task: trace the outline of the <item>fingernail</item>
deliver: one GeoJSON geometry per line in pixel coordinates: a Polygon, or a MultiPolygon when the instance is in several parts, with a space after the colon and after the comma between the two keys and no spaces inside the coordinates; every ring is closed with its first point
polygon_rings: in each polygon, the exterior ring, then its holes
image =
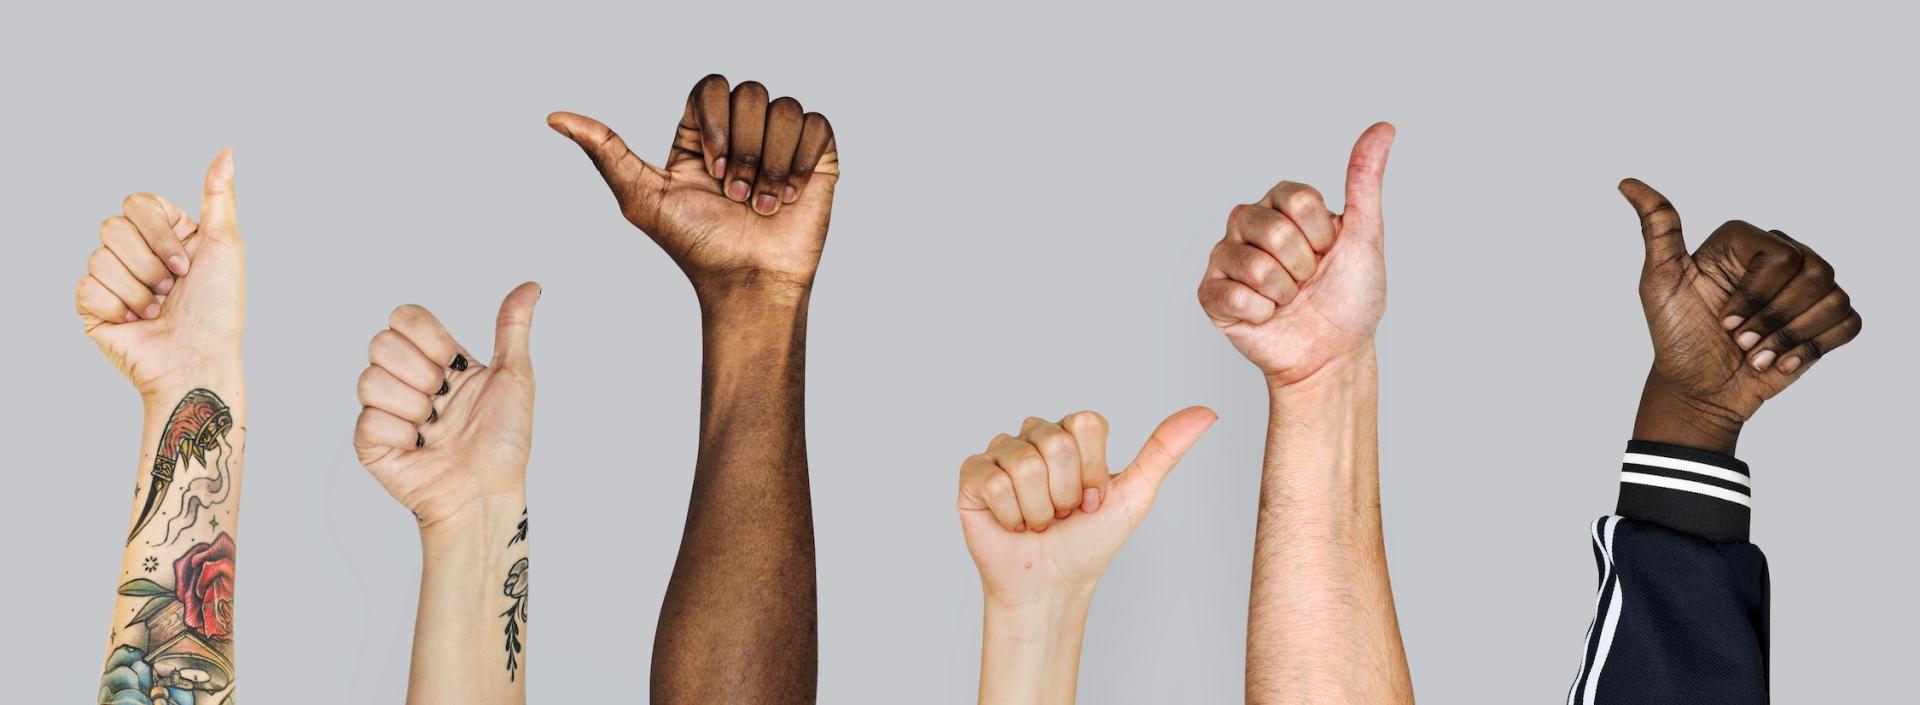
{"type": "Polygon", "coordinates": [[[424,447],[424,435],[416,433],[416,448],[424,447]]]}
{"type": "Polygon", "coordinates": [[[1749,331],[1739,335],[1737,339],[1738,346],[1743,350],[1748,350],[1758,343],[1761,337],[1757,332],[1749,331]]]}
{"type": "Polygon", "coordinates": [[[437,421],[438,415],[437,409],[431,409],[429,417],[425,422],[430,424],[437,421]]]}
{"type": "Polygon", "coordinates": [[[1775,357],[1775,353],[1770,350],[1764,350],[1753,357],[1752,364],[1756,370],[1765,371],[1771,364],[1775,357]]]}
{"type": "Polygon", "coordinates": [[[158,303],[150,304],[143,312],[143,316],[146,318],[151,319],[159,317],[160,313],[160,308],[158,303]]]}
{"type": "Polygon", "coordinates": [[[754,209],[762,215],[772,215],[779,204],[773,194],[761,194],[755,198],[754,209]]]}
{"type": "Polygon", "coordinates": [[[748,196],[749,190],[749,186],[745,181],[735,180],[729,184],[727,191],[730,198],[736,201],[744,202],[748,196]]]}
{"type": "Polygon", "coordinates": [[[447,380],[443,380],[442,387],[436,392],[435,396],[442,396],[446,394],[450,391],[450,384],[447,380]]]}
{"type": "Polygon", "coordinates": [[[452,361],[449,366],[453,371],[465,371],[469,365],[468,360],[461,354],[457,353],[455,358],[452,361]]]}
{"type": "Polygon", "coordinates": [[[727,161],[725,157],[721,157],[714,160],[711,167],[713,179],[720,179],[724,176],[727,161]]]}
{"type": "Polygon", "coordinates": [[[173,287],[175,279],[168,277],[154,287],[155,294],[165,295],[169,293],[173,287]]]}
{"type": "Polygon", "coordinates": [[[1026,529],[1026,525],[1023,521],[1015,527],[1014,531],[1019,532],[1024,532],[1026,529]]]}
{"type": "Polygon", "coordinates": [[[174,255],[168,258],[168,264],[169,268],[174,274],[183,276],[188,273],[189,264],[186,258],[182,255],[174,255]]]}
{"type": "Polygon", "coordinates": [[[139,320],[139,317],[131,311],[125,313],[124,322],[131,323],[139,320]]]}
{"type": "Polygon", "coordinates": [[[1047,530],[1048,526],[1042,525],[1043,526],[1036,527],[1032,530],[1036,533],[1041,533],[1047,530]]]}
{"type": "Polygon", "coordinates": [[[1063,519],[1071,514],[1071,509],[1062,509],[1060,510],[1056,510],[1055,519],[1063,519]]]}
{"type": "Polygon", "coordinates": [[[1102,498],[1100,489],[1096,488],[1086,488],[1083,492],[1083,500],[1081,505],[1082,511],[1091,513],[1097,511],[1101,504],[1102,498]]]}
{"type": "Polygon", "coordinates": [[[1722,320],[1723,329],[1732,330],[1738,328],[1745,319],[1740,316],[1728,316],[1722,320]]]}
{"type": "Polygon", "coordinates": [[[1793,373],[1801,364],[1801,358],[1794,356],[1781,360],[1779,368],[1783,373],[1793,373]]]}
{"type": "Polygon", "coordinates": [[[783,191],[783,201],[788,204],[794,203],[798,197],[798,192],[793,186],[786,186],[783,191]]]}

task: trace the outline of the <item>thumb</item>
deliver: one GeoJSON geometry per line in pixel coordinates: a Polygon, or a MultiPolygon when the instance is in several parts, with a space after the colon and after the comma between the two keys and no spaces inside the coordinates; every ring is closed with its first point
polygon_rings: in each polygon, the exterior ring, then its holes
{"type": "Polygon", "coordinates": [[[200,229],[221,238],[237,239],[238,235],[236,210],[233,181],[234,165],[233,149],[229,148],[221,151],[209,168],[204,182],[200,229]]]}
{"type": "Polygon", "coordinates": [[[529,344],[530,330],[535,306],[542,293],[541,287],[535,282],[526,282],[514,289],[504,300],[497,317],[494,354],[490,364],[497,367],[521,366],[523,370],[530,369],[529,344]]]}
{"type": "Polygon", "coordinates": [[[1685,258],[1687,253],[1680,217],[1671,202],[1658,191],[1637,179],[1629,178],[1619,183],[1619,190],[1634,209],[1640,220],[1648,267],[1653,268],[1685,258]]]}
{"type": "MultiPolygon", "coordinates": [[[[1195,406],[1176,413],[1165,420],[1155,429],[1134,459],[1114,482],[1116,491],[1132,494],[1145,500],[1141,507],[1149,507],[1161,484],[1172,469],[1217,419],[1217,414],[1207,407],[1195,406]]],[[[1134,513],[1136,517],[1144,515],[1144,511],[1134,513]]]]}
{"type": "Polygon", "coordinates": [[[547,121],[550,128],[574,141],[587,155],[614,194],[624,214],[637,221],[650,222],[658,208],[658,195],[665,187],[665,179],[658,169],[640,159],[618,134],[602,123],[589,117],[567,112],[556,112],[549,115],[547,121]]]}
{"type": "Polygon", "coordinates": [[[1381,202],[1384,174],[1390,149],[1396,134],[1394,126],[1386,122],[1378,122],[1369,127],[1358,139],[1350,155],[1345,188],[1345,210],[1341,217],[1343,222],[1358,217],[1374,225],[1373,231],[1382,232],[1383,219],[1381,202]]]}

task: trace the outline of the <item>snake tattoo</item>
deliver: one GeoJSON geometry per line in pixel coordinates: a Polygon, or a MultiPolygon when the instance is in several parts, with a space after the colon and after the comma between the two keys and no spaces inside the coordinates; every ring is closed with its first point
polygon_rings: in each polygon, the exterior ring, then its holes
{"type": "Polygon", "coordinates": [[[176,469],[197,460],[204,467],[208,467],[207,451],[220,445],[233,424],[232,412],[218,396],[209,390],[196,388],[185,395],[168,418],[151,470],[149,488],[144,505],[127,539],[129,545],[153,519],[168,489],[172,485],[176,469]]]}

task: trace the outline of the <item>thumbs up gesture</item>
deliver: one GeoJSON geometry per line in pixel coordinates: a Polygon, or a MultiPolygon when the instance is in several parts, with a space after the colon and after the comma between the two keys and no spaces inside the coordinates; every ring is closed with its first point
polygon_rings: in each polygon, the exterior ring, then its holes
{"type": "Polygon", "coordinates": [[[1209,408],[1191,407],[1168,417],[1152,434],[1141,451],[1118,475],[1109,475],[1106,420],[1095,412],[1078,412],[1055,422],[1029,417],[1017,435],[998,435],[983,453],[968,458],[961,467],[958,506],[964,534],[990,600],[1011,603],[1089,595],[1110,561],[1151,509],[1162,481],[1217,417],[1209,408]]]}
{"type": "Polygon", "coordinates": [[[1645,423],[1649,404],[1670,398],[1696,425],[1714,425],[1721,436],[1735,432],[1764,402],[1786,389],[1821,356],[1853,340],[1862,330],[1862,317],[1853,309],[1849,295],[1837,284],[1834,267],[1807,245],[1779,231],[1766,231],[1740,220],[1721,224],[1691,255],[1687,250],[1678,212],[1664,195],[1636,179],[1622,181],[1620,190],[1640,218],[1646,256],[1639,289],[1655,350],[1655,360],[1641,414],[1645,423]]]}
{"type": "Polygon", "coordinates": [[[730,89],[726,77],[711,74],[695,85],[665,161],[659,167],[642,159],[609,127],[591,118],[561,111],[548,116],[548,126],[577,143],[601,173],[627,220],[654,239],[679,265],[703,297],[756,288],[803,294],[809,290],[824,245],[839,166],[831,125],[822,114],[805,112],[796,99],[785,97],[770,101],[766,87],[750,80],[730,89]]]}
{"type": "Polygon", "coordinates": [[[369,347],[370,364],[358,380],[358,395],[363,407],[355,427],[354,444],[360,462],[394,498],[412,511],[423,529],[494,498],[517,506],[491,508],[513,514],[522,510],[526,466],[530,455],[534,399],[534,375],[528,351],[532,315],[541,290],[530,281],[512,290],[499,309],[493,356],[486,365],[453,338],[432,313],[417,305],[400,306],[390,315],[389,328],[375,335],[369,347]]]}
{"type": "Polygon", "coordinates": [[[1366,350],[1386,307],[1386,281],[1383,251],[1382,180],[1395,128],[1384,122],[1367,128],[1354,147],[1347,170],[1345,212],[1332,214],[1319,191],[1303,183],[1281,182],[1255,203],[1237,206],[1230,214],[1225,237],[1214,247],[1198,293],[1203,310],[1234,345],[1276,385],[1302,381],[1334,360],[1366,350]]]}
{"type": "Polygon", "coordinates": [[[90,253],[87,270],[76,287],[76,308],[88,335],[149,402],[170,404],[177,400],[160,398],[177,390],[161,390],[162,381],[170,377],[197,377],[181,380],[183,384],[205,383],[191,371],[236,371],[240,368],[244,304],[244,252],[237,224],[233,186],[233,156],[230,150],[222,152],[207,170],[198,224],[173,202],[151,193],[135,193],[124,198],[121,214],[107,218],[100,226],[101,247],[90,253]]]}

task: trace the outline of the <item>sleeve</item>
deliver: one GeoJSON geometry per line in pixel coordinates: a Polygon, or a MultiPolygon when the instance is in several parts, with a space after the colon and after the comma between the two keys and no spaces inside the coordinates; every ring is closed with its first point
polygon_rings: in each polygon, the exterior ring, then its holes
{"type": "Polygon", "coordinates": [[[1636,441],[1629,443],[1623,464],[1617,515],[1600,518],[1591,529],[1599,581],[1594,617],[1590,624],[1580,667],[1567,698],[1569,705],[1700,703],[1767,703],[1769,575],[1764,554],[1747,540],[1751,506],[1751,481],[1745,464],[1731,457],[1677,446],[1636,441]]]}

